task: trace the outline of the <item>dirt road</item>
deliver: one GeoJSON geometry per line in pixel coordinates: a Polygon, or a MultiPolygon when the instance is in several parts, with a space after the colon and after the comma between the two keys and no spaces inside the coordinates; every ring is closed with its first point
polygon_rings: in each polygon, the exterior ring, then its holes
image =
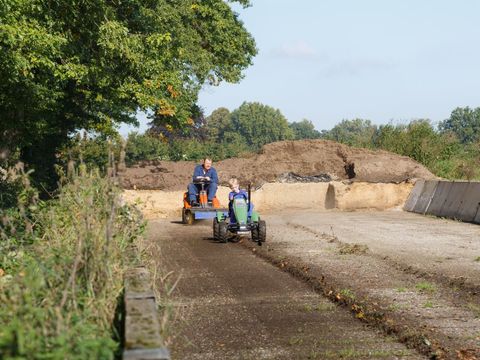
{"type": "Polygon", "coordinates": [[[212,241],[210,222],[199,223],[191,227],[165,220],[150,221],[149,238],[158,252],[153,254],[160,270],[174,271],[170,278],[181,277],[171,299],[178,317],[169,327],[174,330],[175,336],[171,348],[174,359],[331,359],[346,358],[363,359],[378,358],[395,359],[400,358],[411,359],[424,358],[415,351],[408,348],[383,332],[356,319],[349,310],[330,301],[302,281],[280,270],[258,257],[255,252],[235,243],[222,244],[212,241]]]}

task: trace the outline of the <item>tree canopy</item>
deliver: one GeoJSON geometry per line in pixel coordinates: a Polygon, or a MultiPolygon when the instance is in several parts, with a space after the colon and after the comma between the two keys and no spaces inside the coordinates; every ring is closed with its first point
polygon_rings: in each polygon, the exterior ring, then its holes
{"type": "Polygon", "coordinates": [[[321,133],[317,130],[311,121],[306,119],[301,120],[303,121],[297,122],[293,122],[288,125],[293,132],[294,137],[296,140],[307,139],[316,139],[321,137],[321,133]]]}
{"type": "Polygon", "coordinates": [[[347,144],[352,146],[367,147],[371,147],[372,139],[376,131],[376,126],[372,124],[370,120],[360,119],[357,119],[350,120],[343,120],[328,131],[323,131],[322,137],[326,139],[347,144]]]}
{"type": "Polygon", "coordinates": [[[462,143],[471,143],[480,140],[480,108],[470,109],[469,107],[461,108],[459,107],[453,110],[449,118],[439,124],[439,127],[442,132],[453,132],[462,143]]]}
{"type": "MultiPolygon", "coordinates": [[[[205,83],[216,85],[223,81],[236,82],[242,78],[242,70],[249,66],[256,51],[255,42],[228,3],[222,0],[128,0],[120,2],[105,0],[9,0],[0,3],[0,142],[11,147],[20,147],[22,159],[37,166],[37,172],[54,161],[56,149],[75,131],[81,128],[109,134],[119,122],[134,123],[136,111],[151,109],[157,121],[176,126],[191,123],[198,92],[205,83]]],[[[248,6],[248,1],[237,0],[241,5],[248,6]]]]}
{"type": "Polygon", "coordinates": [[[283,140],[293,139],[293,131],[289,128],[287,120],[279,110],[263,104],[255,102],[252,103],[244,102],[240,107],[232,112],[231,116],[232,126],[232,130],[243,137],[248,145],[258,150],[262,145],[273,142],[283,140]]]}

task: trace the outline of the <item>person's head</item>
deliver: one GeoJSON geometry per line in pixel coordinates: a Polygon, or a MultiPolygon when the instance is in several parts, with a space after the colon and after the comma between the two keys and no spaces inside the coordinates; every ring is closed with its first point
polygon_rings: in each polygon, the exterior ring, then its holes
{"type": "Polygon", "coordinates": [[[231,178],[228,183],[229,183],[229,186],[231,190],[238,190],[239,188],[239,183],[237,179],[238,178],[231,178]]]}
{"type": "Polygon", "coordinates": [[[212,166],[212,159],[207,157],[203,159],[203,167],[206,169],[204,170],[209,170],[212,166]]]}

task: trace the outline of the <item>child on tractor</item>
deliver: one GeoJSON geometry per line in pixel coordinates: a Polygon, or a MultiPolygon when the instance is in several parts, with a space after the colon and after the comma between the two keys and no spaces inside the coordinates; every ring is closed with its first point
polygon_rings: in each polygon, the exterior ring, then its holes
{"type": "Polygon", "coordinates": [[[228,183],[231,190],[229,194],[229,215],[231,224],[236,222],[235,215],[233,209],[233,202],[235,198],[239,197],[243,197],[249,204],[248,212],[248,216],[250,219],[253,209],[253,204],[249,201],[248,197],[248,193],[244,190],[240,188],[238,180],[235,178],[231,178],[228,183]]]}

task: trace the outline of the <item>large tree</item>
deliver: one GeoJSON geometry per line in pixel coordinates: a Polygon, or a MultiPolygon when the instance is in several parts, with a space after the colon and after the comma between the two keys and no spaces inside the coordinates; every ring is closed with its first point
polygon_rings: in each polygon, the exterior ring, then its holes
{"type": "Polygon", "coordinates": [[[206,126],[208,129],[208,134],[210,139],[218,142],[223,140],[225,136],[225,132],[232,130],[231,113],[227,108],[221,107],[212,112],[211,115],[206,118],[206,126]]]}
{"type": "Polygon", "coordinates": [[[273,142],[283,140],[294,139],[293,131],[289,128],[287,120],[279,110],[256,102],[250,103],[244,102],[240,107],[232,112],[231,116],[232,126],[232,130],[243,137],[248,145],[254,149],[259,149],[262,145],[273,142]]]}
{"type": "Polygon", "coordinates": [[[316,131],[315,127],[311,121],[307,119],[303,119],[302,121],[289,123],[289,127],[293,130],[294,136],[296,140],[307,139],[317,139],[321,137],[321,133],[317,130],[316,131]]]}
{"type": "MultiPolygon", "coordinates": [[[[223,81],[236,82],[242,78],[242,70],[249,65],[256,52],[254,41],[228,3],[222,0],[129,0],[123,1],[101,0],[0,0],[0,142],[4,147],[20,148],[23,161],[35,166],[37,175],[46,180],[51,173],[57,149],[78,129],[93,130],[108,134],[120,122],[134,123],[137,110],[152,110],[158,121],[175,126],[192,123],[192,113],[198,92],[205,83],[216,85],[223,81]]],[[[248,0],[236,0],[246,7],[248,0]]]]}
{"type": "Polygon", "coordinates": [[[372,124],[370,120],[360,119],[357,119],[350,120],[343,120],[328,131],[323,131],[322,137],[331,140],[358,147],[371,147],[373,138],[377,129],[375,125],[372,124]]]}
{"type": "Polygon", "coordinates": [[[449,118],[439,124],[439,127],[442,132],[453,132],[459,139],[463,143],[471,143],[480,140],[480,108],[470,109],[469,107],[461,108],[459,107],[453,110],[449,118]]]}

